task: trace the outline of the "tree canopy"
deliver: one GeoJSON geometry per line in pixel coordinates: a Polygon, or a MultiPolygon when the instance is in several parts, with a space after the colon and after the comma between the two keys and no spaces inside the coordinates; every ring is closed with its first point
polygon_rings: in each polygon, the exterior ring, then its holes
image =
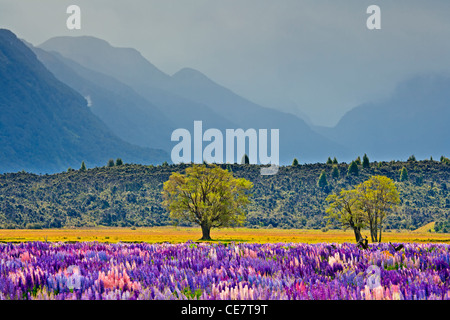
{"type": "Polygon", "coordinates": [[[163,204],[168,210],[172,219],[177,220],[183,220],[195,223],[201,226],[202,230],[202,236],[201,240],[210,240],[210,228],[231,227],[241,225],[245,219],[245,210],[249,202],[247,191],[253,187],[252,183],[242,177],[238,179],[233,177],[232,173],[215,165],[193,165],[185,169],[187,173],[183,174],[174,171],[163,186],[163,204]]]}
{"type": "Polygon", "coordinates": [[[329,219],[335,219],[339,221],[345,229],[350,227],[354,230],[356,241],[361,240],[361,229],[369,225],[372,242],[381,242],[383,222],[386,217],[400,201],[399,194],[393,180],[385,176],[377,175],[360,184],[355,188],[351,190],[341,190],[339,194],[334,194],[327,197],[327,200],[330,204],[326,211],[329,219]]]}
{"type": "Polygon", "coordinates": [[[326,199],[330,204],[326,211],[329,219],[335,219],[339,221],[342,225],[344,229],[350,228],[354,231],[356,242],[360,241],[362,238],[361,233],[361,229],[366,226],[366,219],[362,211],[360,210],[358,194],[356,190],[347,190],[343,189],[337,194],[329,195],[326,199]]]}

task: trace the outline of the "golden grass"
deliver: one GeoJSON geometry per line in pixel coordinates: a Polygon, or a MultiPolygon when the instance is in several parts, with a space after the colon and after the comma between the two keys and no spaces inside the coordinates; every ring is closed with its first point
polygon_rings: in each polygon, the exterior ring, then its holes
{"type": "MultiPolygon", "coordinates": [[[[190,241],[198,241],[201,237],[201,228],[175,227],[136,228],[134,231],[130,228],[106,228],[59,229],[46,229],[34,230],[24,229],[0,230],[0,242],[26,242],[30,241],[71,242],[89,241],[108,242],[143,242],[154,243],[165,242],[176,243],[190,241]]],[[[320,230],[274,229],[226,228],[222,229],[213,229],[210,234],[214,241],[227,242],[250,242],[254,243],[295,242],[309,243],[328,242],[334,242],[338,243],[355,241],[353,231],[330,230],[324,233],[320,230]]],[[[382,242],[450,242],[450,234],[441,234],[428,232],[429,227],[414,231],[384,232],[382,242]]],[[[362,235],[370,236],[368,231],[364,231],[362,235]]]]}

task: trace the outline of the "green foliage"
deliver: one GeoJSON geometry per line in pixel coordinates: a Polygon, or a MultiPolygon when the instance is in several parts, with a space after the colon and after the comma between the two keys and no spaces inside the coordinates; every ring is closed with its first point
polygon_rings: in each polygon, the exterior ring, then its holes
{"type": "Polygon", "coordinates": [[[332,174],[332,178],[336,180],[339,179],[340,175],[340,173],[337,165],[333,165],[332,174]]]}
{"type": "Polygon", "coordinates": [[[296,159],[298,158],[294,158],[293,163],[292,161],[292,166],[298,166],[299,164],[298,160],[296,159]]]}
{"type": "Polygon", "coordinates": [[[450,233],[450,218],[446,217],[448,218],[443,217],[435,222],[434,229],[435,232],[442,233],[450,233]]]}
{"type": "Polygon", "coordinates": [[[115,165],[115,163],[113,159],[109,159],[107,165],[107,167],[114,167],[115,165]]]}
{"type": "Polygon", "coordinates": [[[325,170],[322,170],[322,171],[319,177],[317,184],[320,188],[324,188],[328,186],[327,177],[326,179],[326,174],[325,170]]]}
{"type": "Polygon", "coordinates": [[[337,157],[334,157],[333,162],[333,164],[338,164],[338,162],[336,158],[337,157]]]}
{"type": "Polygon", "coordinates": [[[334,219],[340,222],[344,228],[352,227],[357,243],[361,238],[360,232],[363,227],[369,226],[373,242],[380,242],[381,238],[384,220],[400,202],[399,194],[393,180],[385,176],[378,175],[372,177],[350,190],[342,189],[339,194],[335,194],[328,196],[326,200],[330,203],[326,211],[328,215],[328,219],[334,219]]]}
{"type": "Polygon", "coordinates": [[[414,155],[411,155],[408,159],[407,161],[412,161],[410,162],[414,161],[417,161],[414,155]]]}
{"type": "Polygon", "coordinates": [[[347,175],[350,176],[355,175],[353,176],[358,176],[359,174],[359,170],[358,165],[356,161],[352,161],[348,169],[348,171],[347,175]]]}
{"type": "Polygon", "coordinates": [[[86,166],[83,160],[80,168],[81,171],[86,171],[86,166]]]}
{"type": "Polygon", "coordinates": [[[326,210],[328,221],[337,220],[341,225],[345,229],[351,228],[355,234],[356,241],[361,240],[361,229],[366,226],[367,220],[362,210],[360,210],[359,199],[359,195],[356,189],[348,190],[342,189],[339,193],[330,195],[325,200],[330,204],[326,210]]]}
{"type": "Polygon", "coordinates": [[[370,178],[370,179],[358,185],[356,189],[358,196],[358,206],[364,213],[369,225],[372,239],[373,242],[381,242],[383,226],[383,223],[388,214],[391,214],[392,212],[400,202],[400,196],[393,180],[385,176],[377,175],[370,178]]]}
{"type": "Polygon", "coordinates": [[[363,168],[369,168],[370,166],[370,162],[368,157],[366,153],[365,155],[364,153],[363,160],[362,164],[363,168]]]}
{"type": "Polygon", "coordinates": [[[241,164],[248,164],[250,163],[249,158],[247,154],[244,154],[244,155],[241,160],[241,164]]]}
{"type": "MultiPolygon", "coordinates": [[[[184,173],[189,164],[162,166],[125,164],[112,170],[103,165],[81,172],[79,170],[49,175],[38,175],[23,172],[0,174],[0,228],[25,228],[28,223],[36,223],[45,228],[93,227],[97,226],[126,227],[162,226],[172,224],[169,214],[162,204],[162,196],[163,184],[173,172],[184,173]]],[[[329,193],[316,185],[322,170],[332,174],[333,170],[328,164],[302,164],[297,168],[282,165],[276,175],[260,177],[260,165],[220,164],[237,178],[244,178],[254,184],[244,226],[257,228],[271,226],[278,228],[299,228],[320,229],[326,226],[327,221],[325,211],[328,204],[325,200],[329,193]]],[[[338,192],[342,189],[353,189],[357,185],[369,179],[373,175],[383,175],[395,180],[399,180],[399,172],[403,167],[407,168],[410,183],[398,182],[397,187],[401,197],[402,203],[398,210],[387,216],[383,224],[386,229],[414,229],[445,217],[450,208],[450,192],[447,190],[450,182],[450,166],[428,161],[412,162],[379,162],[369,170],[361,170],[358,176],[347,177],[348,164],[343,163],[335,165],[340,173],[340,177],[331,179],[328,175],[328,188],[330,192],[338,192]]],[[[338,221],[332,221],[328,227],[332,229],[340,227],[338,221]]],[[[180,226],[193,226],[194,224],[187,222],[180,222],[180,226]]]]}
{"type": "Polygon", "coordinates": [[[361,159],[359,155],[355,161],[357,165],[361,165],[361,159]]]}
{"type": "Polygon", "coordinates": [[[441,155],[440,162],[446,164],[450,164],[450,159],[444,156],[442,156],[441,155]]]}
{"type": "Polygon", "coordinates": [[[409,179],[408,176],[408,172],[406,168],[404,167],[403,166],[400,172],[400,181],[403,182],[408,180],[409,179]]]}
{"type": "Polygon", "coordinates": [[[332,164],[333,162],[331,159],[331,157],[328,157],[326,164],[332,164]]]}
{"type": "Polygon", "coordinates": [[[123,162],[121,158],[117,158],[116,161],[116,166],[119,166],[123,165],[123,162]]]}
{"type": "Polygon", "coordinates": [[[185,169],[187,173],[183,174],[176,172],[172,173],[168,181],[164,182],[163,193],[163,204],[167,209],[174,220],[179,220],[194,223],[202,227],[203,235],[202,240],[210,240],[209,232],[211,228],[228,227],[242,225],[245,219],[245,210],[249,202],[247,191],[253,187],[253,184],[244,178],[234,178],[231,173],[215,165],[194,165],[185,169]]]}

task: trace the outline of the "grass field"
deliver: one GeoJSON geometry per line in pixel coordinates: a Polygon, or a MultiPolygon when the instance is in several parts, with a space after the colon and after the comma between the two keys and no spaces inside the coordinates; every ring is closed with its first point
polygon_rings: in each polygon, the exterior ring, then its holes
{"type": "MultiPolygon", "coordinates": [[[[71,242],[87,241],[110,242],[146,242],[150,243],[167,242],[176,243],[190,241],[196,241],[201,238],[201,228],[173,227],[154,227],[152,228],[105,228],[61,229],[41,229],[37,230],[17,229],[0,230],[0,242],[26,242],[30,241],[71,242]]],[[[213,229],[210,234],[214,241],[227,242],[271,243],[282,242],[301,242],[305,243],[334,242],[338,243],[355,241],[354,235],[352,231],[331,230],[324,232],[320,230],[274,229],[226,228],[222,229],[213,229]]],[[[429,232],[430,226],[426,226],[415,231],[384,232],[382,242],[450,242],[450,234],[441,234],[429,232]]],[[[368,231],[363,231],[363,235],[370,236],[368,231]]]]}

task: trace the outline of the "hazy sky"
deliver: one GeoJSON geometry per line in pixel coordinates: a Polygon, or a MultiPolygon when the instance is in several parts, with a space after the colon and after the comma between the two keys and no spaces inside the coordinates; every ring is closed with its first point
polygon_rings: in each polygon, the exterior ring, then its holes
{"type": "Polygon", "coordinates": [[[315,125],[334,125],[345,112],[361,103],[383,98],[391,92],[397,83],[417,73],[441,71],[450,72],[450,1],[446,0],[327,0],[93,0],[77,1],[53,0],[0,0],[0,27],[9,29],[35,46],[54,36],[67,35],[90,35],[104,39],[114,46],[136,48],[151,62],[164,72],[172,74],[184,67],[192,67],[204,73],[215,81],[262,105],[308,115],[315,125]],[[81,30],[68,30],[66,26],[66,7],[75,3],[81,7],[81,30]],[[367,7],[373,4],[381,7],[381,30],[367,30],[367,7]]]}

